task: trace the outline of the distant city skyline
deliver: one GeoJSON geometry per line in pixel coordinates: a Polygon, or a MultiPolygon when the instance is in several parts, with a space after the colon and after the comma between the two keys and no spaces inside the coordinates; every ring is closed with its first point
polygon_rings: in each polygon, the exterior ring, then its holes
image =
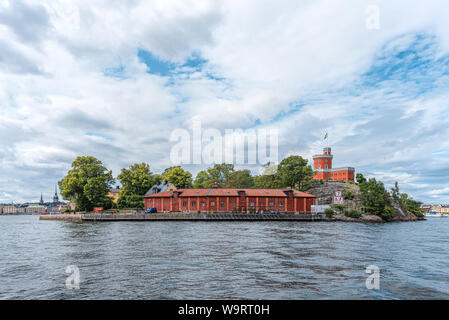
{"type": "MultiPolygon", "coordinates": [[[[366,10],[374,5],[368,0],[326,1],[151,1],[95,2],[0,0],[0,203],[39,201],[40,193],[46,199],[52,199],[54,184],[62,179],[76,157],[82,155],[96,156],[117,176],[121,169],[137,162],[149,162],[151,171],[159,173],[170,166],[171,133],[178,128],[190,131],[195,120],[201,120],[204,129],[277,129],[279,133],[279,159],[295,154],[305,157],[313,164],[312,157],[328,144],[336,157],[335,167],[353,167],[357,173],[383,181],[389,189],[398,180],[400,189],[425,203],[449,203],[449,98],[449,3],[440,1],[375,1],[376,10],[366,10]]],[[[194,174],[208,166],[187,165],[183,167],[194,174]]],[[[237,166],[259,173],[259,165],[237,166]]]]}

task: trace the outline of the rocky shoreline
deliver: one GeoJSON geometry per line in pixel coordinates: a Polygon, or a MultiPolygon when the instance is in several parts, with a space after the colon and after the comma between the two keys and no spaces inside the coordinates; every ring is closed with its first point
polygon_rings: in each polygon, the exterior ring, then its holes
{"type": "MultiPolygon", "coordinates": [[[[308,192],[317,196],[318,203],[322,205],[332,205],[333,197],[338,190],[344,193],[351,192],[352,196],[351,198],[345,197],[344,204],[345,210],[361,210],[363,204],[358,197],[360,193],[360,189],[358,185],[354,183],[342,182],[330,182],[326,181],[317,186],[310,188],[308,192]]],[[[378,223],[414,221],[427,220],[423,217],[418,217],[405,211],[398,202],[393,199],[391,205],[394,210],[394,214],[392,218],[387,220],[382,219],[382,217],[376,215],[364,214],[359,217],[355,217],[345,216],[341,210],[334,210],[334,214],[330,220],[330,221],[353,222],[378,223]]]]}
{"type": "Polygon", "coordinates": [[[387,221],[383,220],[381,217],[374,215],[363,215],[359,218],[353,218],[342,215],[334,215],[332,218],[333,221],[346,222],[370,223],[380,223],[397,222],[418,221],[427,220],[424,218],[419,218],[415,216],[401,217],[394,217],[394,218],[387,221]]]}

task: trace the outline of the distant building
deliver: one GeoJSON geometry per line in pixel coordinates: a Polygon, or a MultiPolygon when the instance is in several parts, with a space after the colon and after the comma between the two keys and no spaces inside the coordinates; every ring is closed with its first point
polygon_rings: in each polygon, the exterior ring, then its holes
{"type": "Polygon", "coordinates": [[[21,212],[19,207],[12,204],[9,205],[2,205],[0,208],[0,213],[5,214],[13,214],[21,212]]]}
{"type": "Polygon", "coordinates": [[[118,185],[116,188],[112,189],[109,190],[108,197],[112,198],[113,202],[117,202],[119,198],[120,194],[120,188],[118,185]]]}
{"type": "Polygon", "coordinates": [[[25,208],[25,213],[30,214],[41,214],[47,212],[47,208],[45,206],[41,205],[30,205],[25,208]]]}
{"type": "Polygon", "coordinates": [[[67,203],[59,201],[58,190],[56,184],[55,187],[55,192],[53,197],[52,202],[44,202],[42,194],[38,205],[34,204],[35,203],[27,204],[26,204],[22,210],[22,212],[34,214],[46,213],[50,213],[52,214],[64,212],[67,208],[67,203]]]}
{"type": "Polygon", "coordinates": [[[332,164],[333,156],[331,153],[331,147],[327,147],[323,149],[323,154],[313,156],[314,164],[314,169],[315,173],[314,176],[314,180],[321,180],[344,181],[354,181],[354,177],[355,169],[351,167],[332,168],[332,164]]]}
{"type": "Polygon", "coordinates": [[[434,205],[430,205],[429,213],[430,212],[434,212],[438,214],[449,214],[449,205],[441,204],[436,204],[434,205]]]}
{"type": "Polygon", "coordinates": [[[176,190],[176,186],[173,184],[166,181],[164,181],[160,183],[152,186],[146,193],[145,196],[151,195],[167,191],[172,191],[176,190]]]}
{"type": "Polygon", "coordinates": [[[431,211],[432,205],[429,205],[423,204],[421,206],[420,204],[420,208],[425,212],[423,213],[429,213],[431,211]]]}
{"type": "Polygon", "coordinates": [[[59,203],[59,199],[57,191],[57,187],[55,184],[55,193],[53,199],[53,203],[59,203]]]}

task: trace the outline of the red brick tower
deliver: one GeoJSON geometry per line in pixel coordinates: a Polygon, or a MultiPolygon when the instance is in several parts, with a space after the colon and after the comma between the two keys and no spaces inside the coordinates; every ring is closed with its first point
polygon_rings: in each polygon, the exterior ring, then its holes
{"type": "Polygon", "coordinates": [[[315,173],[314,178],[316,180],[323,180],[346,181],[354,181],[354,168],[350,167],[338,168],[333,168],[332,165],[333,156],[331,153],[331,147],[327,147],[323,149],[323,154],[313,156],[314,164],[314,169],[315,173]]]}
{"type": "Polygon", "coordinates": [[[313,156],[314,164],[314,169],[316,172],[315,179],[326,180],[330,177],[329,172],[328,170],[332,169],[332,162],[333,156],[331,153],[331,147],[327,147],[323,149],[323,154],[313,156]]]}

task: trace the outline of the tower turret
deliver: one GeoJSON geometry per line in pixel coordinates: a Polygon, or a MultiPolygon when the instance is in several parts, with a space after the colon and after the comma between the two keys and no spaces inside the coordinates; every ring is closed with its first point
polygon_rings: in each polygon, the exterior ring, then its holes
{"type": "Polygon", "coordinates": [[[314,164],[314,170],[331,169],[332,169],[332,162],[333,156],[331,153],[331,147],[327,147],[323,149],[323,154],[319,155],[315,155],[313,156],[314,164]]]}
{"type": "Polygon", "coordinates": [[[53,198],[53,202],[55,203],[59,202],[59,199],[57,191],[57,187],[55,184],[55,193],[53,198]]]}

